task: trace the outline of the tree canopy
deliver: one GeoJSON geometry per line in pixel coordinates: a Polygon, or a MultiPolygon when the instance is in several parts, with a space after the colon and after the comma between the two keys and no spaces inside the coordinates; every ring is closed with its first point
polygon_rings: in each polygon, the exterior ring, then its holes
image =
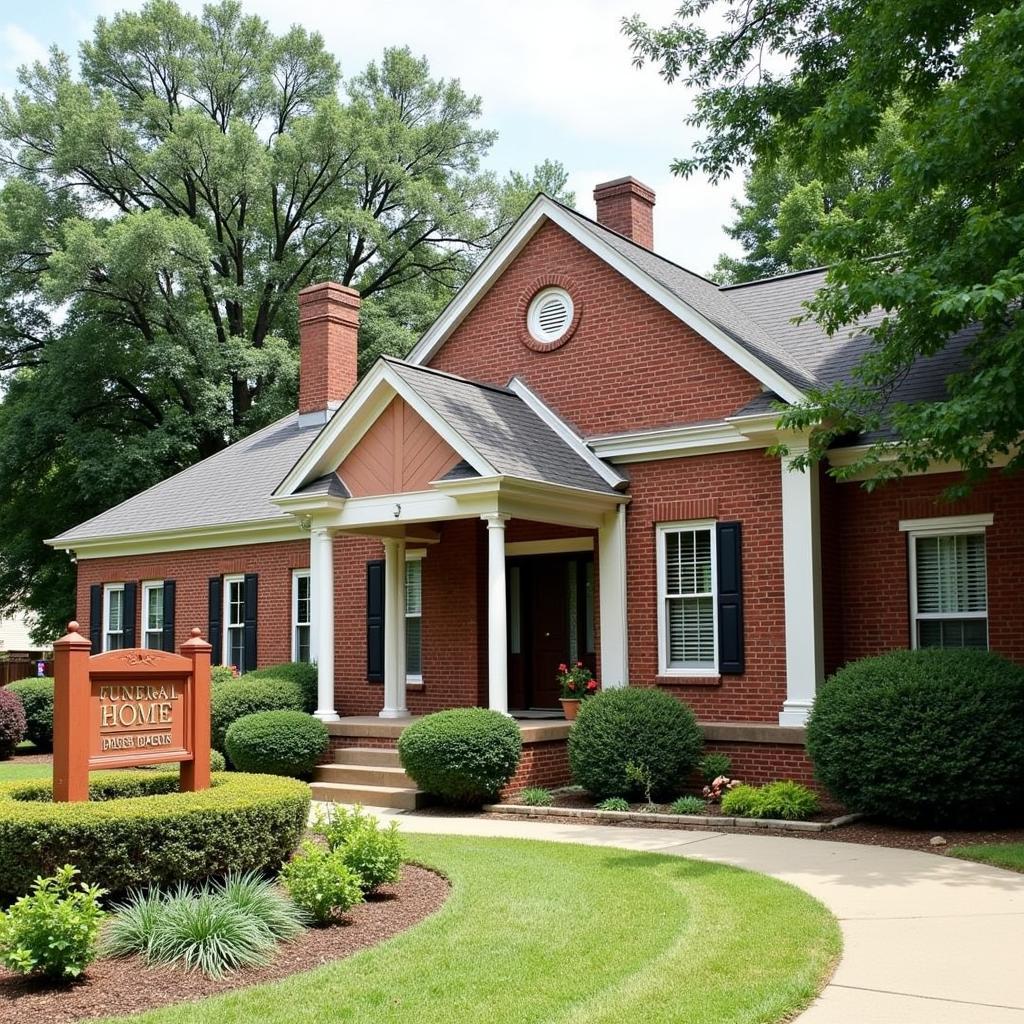
{"type": "Polygon", "coordinates": [[[358,289],[363,299],[359,349],[363,368],[381,353],[404,354],[539,187],[570,201],[563,168],[552,162],[500,179],[481,165],[497,135],[480,125],[482,103],[456,80],[432,78],[427,60],[395,47],[347,81],[319,35],[296,26],[279,36],[231,0],[188,14],[172,0],[151,0],[141,10],[98,19],[91,37],[80,46],[79,70],[55,48],[46,62],[21,69],[17,93],[0,99],[0,367],[6,389],[0,419],[0,607],[21,603],[40,616],[40,635],[62,628],[73,609],[73,570],[64,554],[47,552],[40,542],[294,409],[297,386],[296,292],[309,282],[331,279],[358,289]]]}
{"type": "Polygon", "coordinates": [[[953,461],[965,467],[963,490],[982,478],[996,461],[1015,471],[1024,459],[1018,444],[1024,419],[1024,160],[1024,85],[1020,57],[1024,40],[1024,5],[1001,0],[686,0],[669,26],[653,28],[634,16],[623,23],[638,61],[655,60],[667,81],[683,80],[698,91],[691,123],[704,130],[693,152],[674,163],[683,176],[700,168],[715,180],[751,164],[755,175],[791,174],[792,187],[782,177],[779,191],[835,182],[835,171],[863,152],[883,172],[871,186],[840,194],[801,244],[831,266],[827,285],[811,303],[808,312],[832,332],[857,323],[873,309],[885,314],[871,332],[873,343],[853,382],[819,390],[781,419],[785,425],[810,431],[812,461],[841,435],[886,424],[895,428],[899,442],[874,444],[845,474],[873,467],[876,482],[939,462],[953,461]],[[946,400],[898,404],[891,393],[915,360],[942,350],[951,334],[976,326],[965,371],[949,378],[946,400]],[[706,27],[711,13],[725,14],[721,30],[706,27]],[[900,131],[891,132],[890,111],[900,110],[900,131]],[[891,239],[898,249],[880,256],[891,239]]]}

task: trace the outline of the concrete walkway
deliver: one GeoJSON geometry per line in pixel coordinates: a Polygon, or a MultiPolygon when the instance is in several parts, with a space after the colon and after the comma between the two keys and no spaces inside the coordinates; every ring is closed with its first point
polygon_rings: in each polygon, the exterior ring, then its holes
{"type": "Polygon", "coordinates": [[[824,903],[840,921],[845,945],[841,962],[821,996],[799,1019],[802,1024],[1024,1024],[1024,875],[919,852],[843,843],[771,837],[461,817],[447,817],[380,811],[381,816],[397,817],[405,831],[536,839],[602,845],[704,859],[757,871],[797,885],[824,903]]]}

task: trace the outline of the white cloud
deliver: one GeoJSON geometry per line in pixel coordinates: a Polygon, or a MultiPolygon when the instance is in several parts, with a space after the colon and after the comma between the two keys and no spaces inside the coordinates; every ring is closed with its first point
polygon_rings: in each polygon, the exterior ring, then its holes
{"type": "Polygon", "coordinates": [[[20,66],[47,59],[47,47],[34,36],[16,24],[8,23],[0,27],[0,65],[4,72],[12,76],[20,66]]]}

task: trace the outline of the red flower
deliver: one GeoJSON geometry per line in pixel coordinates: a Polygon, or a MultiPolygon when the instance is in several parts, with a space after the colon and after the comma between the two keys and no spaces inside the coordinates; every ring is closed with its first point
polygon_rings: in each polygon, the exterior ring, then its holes
{"type": "Polygon", "coordinates": [[[568,667],[565,663],[561,663],[559,666],[559,672],[564,673],[568,671],[568,667]]]}
{"type": "Polygon", "coordinates": [[[592,679],[587,683],[587,690],[592,692],[597,689],[598,684],[596,680],[592,679]]]}
{"type": "Polygon", "coordinates": [[[584,666],[583,665],[582,661],[577,661],[575,665],[576,668],[580,668],[584,666]]]}

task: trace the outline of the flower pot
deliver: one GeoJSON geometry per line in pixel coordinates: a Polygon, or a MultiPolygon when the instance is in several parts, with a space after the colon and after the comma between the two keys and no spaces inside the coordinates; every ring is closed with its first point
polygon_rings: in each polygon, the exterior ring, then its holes
{"type": "Polygon", "coordinates": [[[565,719],[569,721],[575,720],[580,703],[580,699],[574,699],[560,698],[560,702],[562,706],[565,719]]]}

